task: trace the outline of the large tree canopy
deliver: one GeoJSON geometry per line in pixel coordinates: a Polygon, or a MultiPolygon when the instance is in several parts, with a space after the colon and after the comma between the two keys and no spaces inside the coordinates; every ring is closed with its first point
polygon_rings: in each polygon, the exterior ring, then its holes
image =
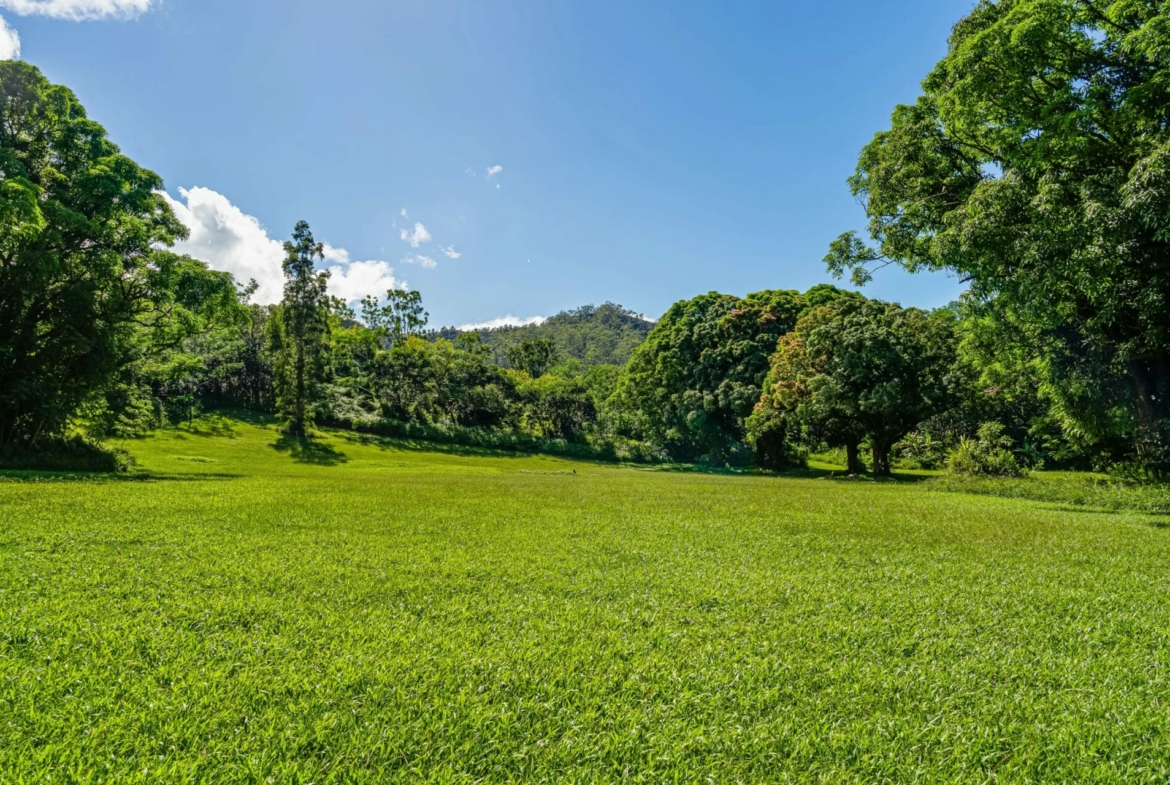
{"type": "Polygon", "coordinates": [[[1000,298],[1015,317],[1078,344],[1074,353],[1104,353],[1131,378],[1133,408],[1144,435],[1145,454],[1152,455],[1170,414],[1170,20],[1165,3],[1140,0],[984,0],[954,28],[948,54],[926,80],[917,103],[896,108],[892,125],[865,148],[850,186],[867,207],[872,249],[851,233],[834,243],[827,261],[836,273],[852,269],[857,280],[867,279],[874,263],[898,263],[911,270],[946,269],[960,272],[980,298],[1000,298]]]}
{"type": "Polygon", "coordinates": [[[859,471],[858,446],[867,439],[872,449],[874,473],[889,475],[891,447],[921,422],[948,409],[953,403],[955,385],[950,376],[956,361],[956,335],[953,314],[948,311],[928,312],[875,301],[844,300],[812,310],[799,321],[794,331],[780,340],[760,401],[748,423],[750,435],[757,448],[757,459],[769,469],[783,462],[779,438],[801,437],[805,440],[847,448],[850,471],[859,471]]]}
{"type": "Polygon", "coordinates": [[[132,345],[142,329],[172,329],[177,285],[196,281],[190,268],[156,248],[170,245],[186,232],[158,192],[162,180],[124,156],[66,88],[50,84],[36,68],[18,61],[0,63],[0,445],[29,443],[60,430],[85,400],[104,388],[136,354],[132,345]]]}
{"type": "Polygon", "coordinates": [[[746,447],[744,421],[760,398],[761,388],[779,338],[793,329],[804,311],[851,295],[832,286],[817,286],[806,294],[783,290],[758,292],[742,298],[715,292],[675,304],[657,324],[645,343],[634,352],[619,381],[614,403],[630,432],[655,444],[677,458],[724,460],[746,447]]]}

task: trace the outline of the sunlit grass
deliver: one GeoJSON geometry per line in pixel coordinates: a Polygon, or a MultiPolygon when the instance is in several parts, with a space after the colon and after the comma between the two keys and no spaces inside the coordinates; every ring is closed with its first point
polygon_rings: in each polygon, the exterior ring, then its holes
{"type": "Polygon", "coordinates": [[[143,473],[127,479],[13,479],[0,482],[0,782],[645,782],[924,781],[1165,782],[1170,776],[1170,533],[1157,517],[1070,509],[1063,505],[929,491],[931,485],[674,473],[365,440],[336,434],[308,443],[282,439],[272,427],[220,418],[129,445],[143,473]]]}

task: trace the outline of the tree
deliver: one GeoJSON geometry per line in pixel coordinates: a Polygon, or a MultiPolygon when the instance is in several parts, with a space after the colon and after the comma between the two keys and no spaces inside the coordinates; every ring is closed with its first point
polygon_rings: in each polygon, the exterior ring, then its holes
{"type": "Polygon", "coordinates": [[[327,293],[329,272],[316,272],[315,262],[324,257],[323,245],[315,241],[307,222],[299,221],[295,228],[292,241],[285,243],[286,257],[282,265],[286,279],[284,297],[278,312],[278,318],[270,320],[270,340],[275,359],[277,408],[292,435],[304,436],[313,418],[314,405],[322,400],[322,386],[327,375],[329,358],[331,301],[327,293]]]}
{"type": "Polygon", "coordinates": [[[850,472],[860,471],[858,448],[864,438],[871,444],[874,474],[890,475],[890,449],[922,421],[951,407],[954,397],[951,373],[956,361],[956,338],[953,315],[947,310],[933,314],[875,301],[846,301],[816,309],[801,319],[794,332],[781,341],[751,424],[754,434],[766,433],[777,421],[801,425],[809,439],[847,448],[850,472]]]}
{"type": "Polygon", "coordinates": [[[123,155],[67,88],[51,84],[36,68],[23,62],[0,62],[0,447],[32,445],[44,437],[60,434],[82,406],[115,385],[127,366],[141,359],[140,345],[148,333],[179,329],[172,311],[175,261],[157,248],[171,245],[186,232],[161,195],[162,180],[123,155]]]}
{"type": "Polygon", "coordinates": [[[535,378],[522,378],[517,385],[518,391],[525,406],[525,420],[530,431],[541,437],[573,440],[581,438],[590,424],[596,420],[597,414],[594,402],[582,378],[554,373],[535,378]]]}
{"type": "Polygon", "coordinates": [[[424,310],[420,291],[392,289],[387,292],[384,305],[373,297],[366,297],[361,301],[362,319],[365,325],[382,335],[386,349],[412,336],[417,336],[422,334],[429,320],[429,314],[424,310]]]}
{"type": "Polygon", "coordinates": [[[899,264],[910,270],[954,270],[971,283],[977,298],[1002,300],[1004,309],[1075,356],[1093,355],[1111,376],[1117,369],[1127,375],[1136,449],[1145,463],[1170,468],[1170,203],[1170,128],[1166,112],[1170,65],[1170,28],[1163,3],[1122,0],[983,0],[953,29],[948,54],[927,78],[917,103],[895,108],[891,128],[878,134],[862,152],[850,188],[865,204],[873,248],[851,232],[834,243],[826,260],[836,274],[852,270],[857,281],[869,278],[873,264],[899,264]]]}
{"type": "Polygon", "coordinates": [[[559,359],[559,355],[552,340],[548,339],[527,339],[518,344],[507,348],[506,355],[509,363],[512,368],[523,371],[534,379],[541,378],[559,359]]]}
{"type": "Polygon", "coordinates": [[[733,461],[746,453],[746,421],[759,399],[778,340],[793,329],[801,315],[809,308],[855,295],[824,285],[803,294],[793,291],[763,291],[741,298],[714,292],[675,304],[659,322],[623,370],[610,408],[619,430],[652,443],[675,458],[686,460],[733,461]]]}

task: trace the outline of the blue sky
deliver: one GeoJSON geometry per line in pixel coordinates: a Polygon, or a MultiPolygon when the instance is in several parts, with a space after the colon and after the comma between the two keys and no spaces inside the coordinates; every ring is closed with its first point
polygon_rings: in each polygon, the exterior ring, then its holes
{"type": "MultiPolygon", "coordinates": [[[[241,274],[271,275],[278,241],[303,217],[330,249],[339,294],[404,282],[422,291],[434,325],[478,323],[506,316],[532,317],[609,299],[656,318],[675,301],[713,290],[739,294],[770,288],[803,288],[830,279],[821,261],[832,238],[865,222],[846,185],[861,146],[886,125],[894,104],[915,99],[919,83],[944,52],[949,27],[972,7],[972,0],[710,2],[613,0],[0,0],[0,13],[20,38],[20,56],[72,90],[129,156],[163,176],[181,214],[193,225],[193,240],[183,250],[241,274]]],[[[883,271],[867,293],[925,308],[945,304],[961,290],[954,278],[883,271]]]]}

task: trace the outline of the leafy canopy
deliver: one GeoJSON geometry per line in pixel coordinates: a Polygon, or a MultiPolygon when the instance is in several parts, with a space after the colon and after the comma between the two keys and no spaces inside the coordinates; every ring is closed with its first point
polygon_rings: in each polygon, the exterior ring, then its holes
{"type": "Polygon", "coordinates": [[[897,263],[909,269],[957,270],[982,299],[1000,298],[1015,317],[1089,348],[1074,347],[1073,353],[1097,350],[1132,378],[1132,405],[1143,429],[1170,418],[1170,107],[1170,23],[1164,3],[1133,0],[984,0],[953,29],[948,54],[927,78],[917,103],[896,107],[890,129],[882,132],[864,149],[850,187],[867,207],[872,248],[851,232],[834,243],[826,262],[839,275],[852,269],[855,281],[867,281],[875,264],[897,263]]]}
{"type": "Polygon", "coordinates": [[[627,433],[655,444],[674,457],[691,460],[704,458],[719,462],[735,459],[746,451],[744,421],[758,401],[779,338],[791,331],[806,310],[844,297],[860,297],[831,286],[818,286],[806,293],[783,290],[758,292],[743,298],[713,292],[674,305],[660,321],[624,369],[612,404],[627,433]]]}
{"type": "Polygon", "coordinates": [[[867,439],[872,446],[875,474],[889,474],[891,447],[921,422],[948,409],[955,399],[951,372],[955,365],[957,338],[951,311],[931,313],[875,301],[846,300],[813,310],[801,319],[794,332],[781,339],[760,402],[748,424],[754,441],[774,435],[778,423],[787,426],[787,434],[800,434],[807,440],[848,448],[853,463],[859,443],[867,439]]]}
{"type": "Polygon", "coordinates": [[[160,195],[162,180],[122,154],[66,87],[51,84],[33,65],[11,61],[0,63],[0,445],[28,445],[43,437],[61,433],[83,405],[95,403],[123,381],[127,367],[144,362],[155,349],[177,347],[185,336],[202,328],[210,309],[234,293],[229,277],[208,272],[202,264],[161,251],[187,232],[160,195]]]}

